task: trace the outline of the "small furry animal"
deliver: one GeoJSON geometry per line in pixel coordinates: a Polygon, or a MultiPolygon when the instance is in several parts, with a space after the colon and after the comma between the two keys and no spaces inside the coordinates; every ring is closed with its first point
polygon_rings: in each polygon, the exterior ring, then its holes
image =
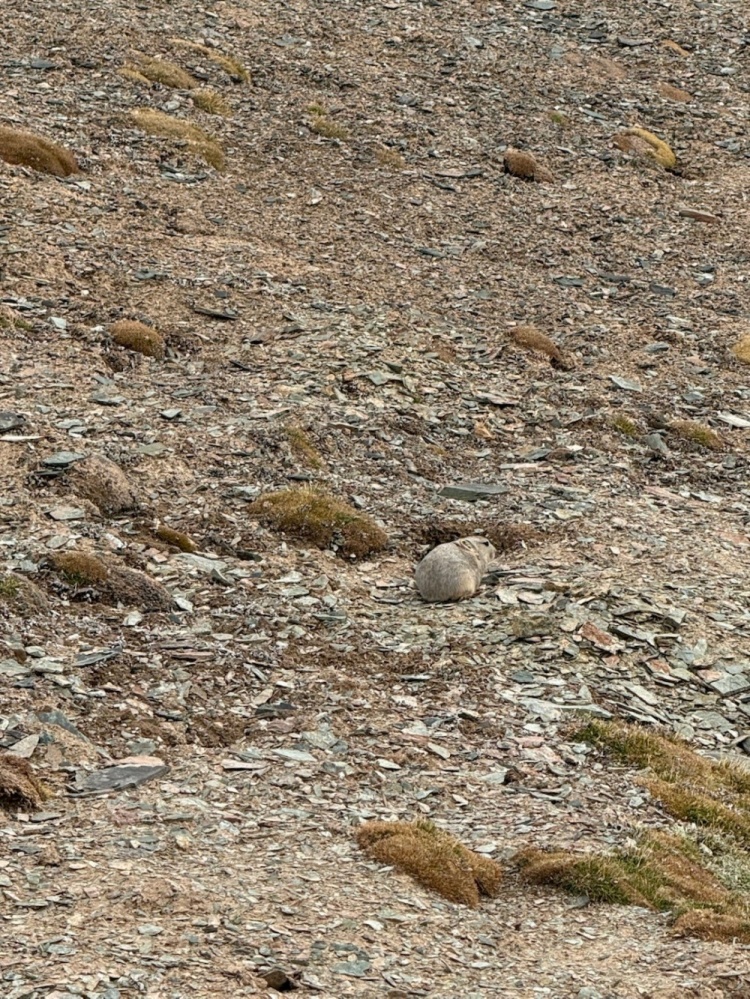
{"type": "Polygon", "coordinates": [[[417,565],[415,576],[417,589],[424,600],[430,602],[441,602],[456,601],[472,597],[477,591],[484,573],[496,554],[494,546],[484,537],[472,536],[439,545],[430,551],[417,565]]]}

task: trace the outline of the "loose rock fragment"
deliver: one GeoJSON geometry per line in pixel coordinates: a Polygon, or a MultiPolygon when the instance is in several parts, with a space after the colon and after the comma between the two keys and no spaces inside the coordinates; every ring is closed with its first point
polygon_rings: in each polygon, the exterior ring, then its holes
{"type": "Polygon", "coordinates": [[[110,332],[114,343],[147,356],[160,360],[165,357],[165,339],[159,331],[140,322],[129,320],[121,320],[112,325],[110,332]]]}
{"type": "Polygon", "coordinates": [[[0,127],[0,158],[9,164],[26,166],[37,171],[60,177],[66,177],[80,171],[76,159],[68,150],[42,137],[34,134],[5,127],[0,127]]]}
{"type": "Polygon", "coordinates": [[[539,163],[532,153],[509,148],[505,152],[503,161],[505,172],[522,179],[540,182],[553,182],[554,178],[552,173],[543,165],[539,163]]]}

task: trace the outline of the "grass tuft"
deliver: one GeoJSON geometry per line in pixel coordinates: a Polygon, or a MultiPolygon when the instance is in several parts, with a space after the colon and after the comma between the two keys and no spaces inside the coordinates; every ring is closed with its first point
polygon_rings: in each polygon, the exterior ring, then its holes
{"type": "Polygon", "coordinates": [[[447,543],[469,536],[482,535],[487,537],[499,553],[523,549],[543,541],[547,537],[543,531],[528,523],[445,520],[433,520],[426,523],[419,532],[420,544],[435,547],[440,544],[447,543]]]}
{"type": "Polygon", "coordinates": [[[161,361],[165,355],[165,341],[163,336],[159,331],[140,322],[129,320],[121,320],[112,325],[110,332],[113,341],[118,345],[161,361]]]}
{"type": "Polygon", "coordinates": [[[108,563],[90,553],[79,551],[65,551],[52,554],[49,562],[65,582],[74,590],[91,590],[105,603],[112,605],[139,606],[147,610],[167,610],[172,604],[171,595],[164,587],[141,572],[126,567],[108,563]]]}
{"type": "Polygon", "coordinates": [[[190,95],[195,106],[206,113],[219,116],[227,117],[232,114],[232,108],[220,93],[214,90],[207,88],[193,90],[190,95]]]}
{"type": "Polygon", "coordinates": [[[750,335],[746,335],[732,347],[732,351],[736,358],[743,363],[750,364],[750,335]]]}
{"type": "Polygon", "coordinates": [[[160,525],[154,532],[157,537],[167,544],[184,552],[193,552],[197,551],[198,547],[194,540],[187,534],[165,525],[160,525]]]}
{"type": "Polygon", "coordinates": [[[349,138],[350,134],[349,130],[344,126],[322,115],[318,115],[312,121],[309,126],[312,132],[324,138],[333,139],[343,141],[349,138]]]}
{"type": "Polygon", "coordinates": [[[721,436],[711,428],[696,421],[686,420],[675,420],[669,426],[669,430],[681,439],[695,443],[708,450],[721,451],[725,450],[725,443],[721,436]]]}
{"type": "Polygon", "coordinates": [[[7,574],[0,577],[0,600],[7,601],[15,600],[21,588],[21,582],[20,578],[12,574],[7,574]]]}
{"type": "Polygon", "coordinates": [[[28,760],[15,756],[10,753],[0,753],[0,808],[7,810],[37,810],[51,795],[50,790],[36,777],[28,760]]]}
{"type": "Polygon", "coordinates": [[[540,182],[553,182],[554,178],[552,173],[546,167],[539,163],[533,154],[515,149],[510,148],[505,151],[503,162],[505,172],[522,179],[540,182]]]}
{"type": "Polygon", "coordinates": [[[172,38],[171,42],[176,46],[198,52],[216,64],[236,82],[249,82],[250,74],[239,60],[216,49],[182,39],[172,38]]]}
{"type": "Polygon", "coordinates": [[[641,781],[669,814],[684,824],[675,831],[649,830],[641,832],[630,844],[607,854],[577,854],[567,851],[546,851],[533,847],[521,851],[515,857],[525,879],[536,884],[549,884],[600,901],[639,905],[672,914],[676,934],[712,939],[750,941],[750,771],[738,764],[701,757],[681,741],[631,725],[595,720],[571,736],[575,739],[589,742],[613,754],[621,762],[650,771],[641,781]]]}
{"type": "Polygon", "coordinates": [[[118,68],[117,72],[123,78],[142,85],[148,85],[152,82],[147,77],[130,65],[118,68]]]}
{"type": "Polygon", "coordinates": [[[715,940],[745,944],[750,944],[750,916],[717,913],[716,911],[703,909],[693,909],[678,917],[674,925],[675,933],[679,936],[689,936],[711,941],[715,940]]]}
{"type": "Polygon", "coordinates": [[[355,510],[347,504],[323,490],[313,487],[303,487],[283,490],[260,497],[249,508],[251,515],[272,528],[312,544],[321,549],[326,549],[335,545],[341,555],[361,558],[384,549],[388,542],[388,537],[372,518],[355,510]]]}
{"type": "Polygon", "coordinates": [[[619,413],[614,415],[611,420],[611,424],[613,428],[623,435],[632,438],[640,437],[641,429],[637,423],[629,416],[623,413],[619,413]]]}
{"type": "Polygon", "coordinates": [[[65,481],[79,497],[89,500],[105,515],[115,515],[136,508],[138,504],[138,495],[125,473],[116,463],[100,455],[92,455],[76,463],[65,473],[65,481]]]}
{"type": "Polygon", "coordinates": [[[37,171],[59,177],[65,177],[80,172],[75,156],[66,149],[40,136],[6,127],[0,127],[0,159],[12,165],[26,166],[37,171]]]}
{"type": "Polygon", "coordinates": [[[155,82],[170,88],[184,90],[191,90],[198,86],[198,81],[189,73],[175,63],[163,59],[144,56],[139,56],[136,60],[135,65],[128,65],[124,68],[135,72],[150,82],[155,82]]]}
{"type": "Polygon", "coordinates": [[[381,167],[392,170],[399,171],[406,169],[406,162],[403,156],[397,150],[385,147],[380,147],[376,153],[376,160],[381,167]]]}
{"type": "Polygon", "coordinates": [[[23,617],[30,617],[36,614],[44,613],[49,610],[49,604],[43,591],[32,581],[12,573],[0,575],[0,604],[6,604],[23,617]]]}
{"type": "Polygon", "coordinates": [[[533,326],[525,325],[513,328],[509,331],[511,338],[521,347],[531,352],[542,353],[548,356],[554,365],[566,369],[572,367],[571,363],[551,338],[533,326]]]}
{"type": "Polygon", "coordinates": [[[616,147],[627,153],[631,153],[648,158],[667,170],[673,170],[677,164],[677,159],[670,146],[651,132],[641,127],[633,127],[616,134],[613,141],[616,147]]]}
{"type": "Polygon", "coordinates": [[[475,907],[479,904],[480,896],[494,897],[499,893],[502,877],[501,868],[496,862],[469,849],[449,834],[424,821],[410,823],[374,821],[361,825],[356,834],[358,845],[374,859],[397,868],[408,874],[424,887],[439,894],[450,901],[475,907]]]}
{"type": "Polygon", "coordinates": [[[689,92],[666,83],[657,84],[657,91],[664,97],[670,100],[688,103],[693,100],[692,96],[689,92]]]}
{"type": "Polygon", "coordinates": [[[220,172],[224,170],[226,165],[224,152],[218,142],[197,126],[193,124],[153,109],[144,108],[132,111],[131,116],[136,125],[147,133],[184,142],[189,150],[220,172]]]}
{"type": "Polygon", "coordinates": [[[324,465],[324,461],[312,442],[307,432],[299,424],[291,423],[284,426],[284,431],[292,452],[300,460],[313,469],[321,469],[324,465]]]}

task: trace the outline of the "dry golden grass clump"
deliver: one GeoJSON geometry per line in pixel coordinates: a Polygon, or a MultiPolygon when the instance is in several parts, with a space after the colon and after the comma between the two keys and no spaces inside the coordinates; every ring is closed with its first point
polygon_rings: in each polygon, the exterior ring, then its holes
{"type": "Polygon", "coordinates": [[[249,512],[263,523],[275,529],[324,549],[336,545],[341,555],[360,558],[384,549],[388,542],[387,536],[372,518],[356,510],[341,500],[322,490],[314,487],[284,489],[261,497],[249,507],[249,512]]]}
{"type": "Polygon", "coordinates": [[[716,940],[746,944],[750,944],[750,915],[744,916],[717,913],[716,911],[703,909],[693,909],[678,917],[674,925],[674,930],[678,936],[684,936],[697,937],[706,940],[716,940]]]}
{"type": "Polygon", "coordinates": [[[219,143],[196,125],[154,109],[142,108],[131,112],[131,116],[136,125],[147,133],[184,142],[187,149],[220,172],[225,169],[226,162],[224,153],[219,143]]]}
{"type": "Polygon", "coordinates": [[[317,115],[312,121],[309,126],[312,132],[322,137],[330,139],[334,139],[343,141],[349,138],[350,132],[346,127],[322,115],[317,115]]]}
{"type": "Polygon", "coordinates": [[[708,450],[721,451],[725,450],[725,443],[722,437],[711,428],[696,421],[686,420],[676,420],[669,424],[669,430],[681,439],[695,443],[708,450]]]}
{"type": "Polygon", "coordinates": [[[129,65],[124,68],[139,74],[150,82],[155,82],[174,89],[191,90],[198,86],[198,81],[188,72],[173,62],[143,55],[137,58],[134,65],[129,65]]]}
{"type": "Polygon", "coordinates": [[[313,469],[321,469],[324,464],[323,459],[315,447],[308,434],[299,424],[293,423],[285,426],[284,431],[292,452],[296,457],[313,469]]]}
{"type": "Polygon", "coordinates": [[[197,43],[182,39],[172,38],[171,43],[177,47],[188,49],[200,53],[216,64],[236,82],[249,82],[250,74],[238,60],[216,49],[197,43]]]}
{"type": "Polygon", "coordinates": [[[140,571],[107,562],[89,553],[78,551],[66,551],[53,554],[50,558],[51,565],[70,587],[76,590],[91,590],[105,603],[112,605],[138,606],[146,610],[168,610],[172,604],[172,598],[166,588],[140,571]]]}
{"type": "Polygon", "coordinates": [[[397,150],[385,147],[380,147],[376,153],[376,159],[379,165],[385,168],[399,171],[404,170],[406,166],[406,162],[403,156],[397,150]]]}
{"type": "Polygon", "coordinates": [[[639,437],[642,431],[637,422],[628,415],[624,413],[614,414],[611,420],[611,424],[614,429],[625,436],[632,438],[639,437]]]}
{"type": "Polygon", "coordinates": [[[148,85],[152,82],[139,71],[130,66],[124,66],[117,69],[118,74],[124,78],[142,85],[148,85]]]}
{"type": "Polygon", "coordinates": [[[50,790],[36,777],[28,760],[15,756],[10,753],[0,753],[0,808],[7,810],[36,810],[51,796],[50,790]]]}
{"type": "Polygon", "coordinates": [[[677,164],[676,156],[668,144],[646,129],[639,127],[633,127],[616,134],[613,140],[615,146],[621,150],[650,160],[667,170],[673,170],[677,164]]]}
{"type": "Polygon", "coordinates": [[[105,515],[115,515],[136,508],[139,502],[137,492],[122,469],[114,462],[100,455],[92,455],[74,464],[65,475],[65,481],[79,497],[89,500],[105,515]]]}
{"type": "Polygon", "coordinates": [[[558,346],[551,338],[532,325],[524,325],[510,329],[510,337],[521,347],[531,352],[542,353],[548,356],[553,365],[568,370],[573,367],[572,361],[566,357],[558,346]]]}
{"type": "Polygon", "coordinates": [[[553,182],[554,178],[550,170],[538,162],[535,156],[530,153],[510,148],[505,151],[503,163],[505,172],[525,180],[531,180],[539,182],[553,182]]]}
{"type": "Polygon", "coordinates": [[[155,529],[155,536],[167,544],[181,551],[190,553],[197,551],[198,546],[192,538],[185,533],[165,525],[161,525],[155,529]]]}
{"type": "Polygon", "coordinates": [[[13,573],[0,574],[0,606],[5,605],[25,617],[46,613],[49,609],[49,603],[45,594],[35,583],[23,577],[13,573]]]}
{"type": "Polygon", "coordinates": [[[587,894],[592,900],[637,905],[672,913],[675,931],[710,939],[750,939],[750,771],[731,761],[703,758],[679,740],[623,723],[593,721],[571,736],[603,748],[623,763],[648,771],[641,781],[667,812],[683,824],[676,832],[646,830],[629,845],[609,854],[577,854],[566,851],[548,852],[535,847],[520,851],[516,858],[526,880],[540,884],[551,884],[568,891],[587,894]]]}
{"type": "Polygon", "coordinates": [[[499,892],[502,878],[501,868],[496,862],[469,849],[449,834],[424,821],[410,823],[372,821],[360,826],[356,834],[358,845],[375,860],[396,867],[408,874],[424,887],[437,893],[450,901],[476,907],[482,895],[494,898],[499,892]]]}
{"type": "Polygon", "coordinates": [[[657,86],[658,92],[664,97],[671,100],[687,103],[692,101],[692,95],[686,91],[666,83],[662,83],[657,86]]]}
{"type": "Polygon", "coordinates": [[[131,320],[122,320],[113,324],[110,331],[112,340],[118,345],[161,361],[165,355],[165,339],[159,331],[140,322],[131,320]]]}
{"type": "Polygon", "coordinates": [[[750,364],[750,335],[746,335],[732,347],[732,352],[737,359],[743,363],[750,364]]]}
{"type": "Polygon", "coordinates": [[[190,96],[195,106],[206,113],[219,116],[228,117],[232,112],[232,108],[220,93],[214,90],[207,88],[192,90],[190,96]]]}
{"type": "Polygon", "coordinates": [[[20,165],[58,177],[65,177],[80,172],[75,156],[66,149],[40,136],[6,127],[0,127],[0,159],[12,165],[20,165]]]}

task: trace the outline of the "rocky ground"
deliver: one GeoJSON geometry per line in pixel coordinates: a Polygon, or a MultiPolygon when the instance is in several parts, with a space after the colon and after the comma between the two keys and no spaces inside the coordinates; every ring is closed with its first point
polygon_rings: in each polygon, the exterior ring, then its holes
{"type": "Polygon", "coordinates": [[[596,906],[520,885],[510,869],[502,895],[473,911],[449,905],[359,853],[351,831],[362,819],[428,817],[501,862],[526,843],[599,848],[620,843],[634,825],[668,821],[634,778],[574,739],[576,718],[608,715],[669,727],[711,755],[750,751],[749,371],[731,351],[748,331],[748,31],[741,5],[711,2],[439,2],[227,3],[5,0],[2,22],[0,124],[32,130],[72,150],[83,170],[64,180],[0,162],[2,313],[0,317],[0,568],[36,585],[4,596],[0,652],[0,746],[26,756],[55,793],[40,813],[7,812],[0,826],[0,991],[5,999],[235,997],[274,994],[261,975],[280,968],[308,995],[628,999],[741,999],[750,995],[750,947],[674,939],[663,917],[637,909],[596,906]],[[284,537],[255,520],[249,505],[263,492],[305,482],[317,483],[376,518],[390,538],[385,552],[358,562],[284,537]],[[456,526],[494,530],[506,543],[479,596],[453,607],[422,604],[412,585],[414,561],[456,526]],[[50,560],[69,551],[95,553],[165,585],[175,602],[163,609],[109,601],[61,579],[50,560]],[[77,490],[73,465],[100,454],[123,468],[139,508],[110,515],[77,490]],[[227,168],[219,174],[183,143],[143,133],[128,115],[145,107],[196,123],[222,143],[227,168]],[[230,104],[226,118],[200,111],[188,92],[121,75],[142,54],[173,60],[230,104]],[[86,780],[115,759],[156,757],[154,778],[136,788],[95,795],[86,780]],[[615,133],[637,124],[669,142],[680,162],[674,172],[614,147],[615,133]],[[111,323],[139,319],[166,334],[166,357],[152,360],[112,343],[111,323]],[[507,146],[530,150],[554,175],[552,183],[527,182],[503,172],[507,146]],[[509,334],[528,323],[553,337],[570,364],[522,350],[509,334]],[[153,533],[161,523],[190,535],[198,551],[180,552],[153,533]],[[251,78],[230,74],[205,51],[235,56],[251,78]]]}

